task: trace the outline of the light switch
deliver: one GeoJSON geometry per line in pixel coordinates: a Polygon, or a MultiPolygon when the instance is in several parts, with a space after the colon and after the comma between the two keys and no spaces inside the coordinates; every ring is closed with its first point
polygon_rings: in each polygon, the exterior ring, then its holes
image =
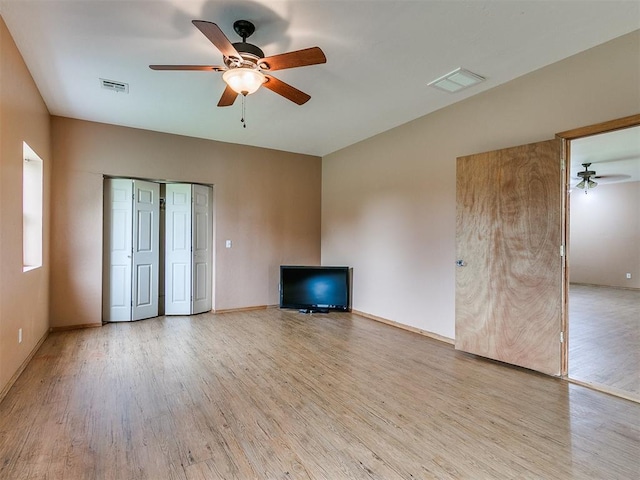
{"type": "Polygon", "coordinates": [[[232,241],[230,240],[226,240],[225,244],[226,248],[232,248],[232,241]]]}

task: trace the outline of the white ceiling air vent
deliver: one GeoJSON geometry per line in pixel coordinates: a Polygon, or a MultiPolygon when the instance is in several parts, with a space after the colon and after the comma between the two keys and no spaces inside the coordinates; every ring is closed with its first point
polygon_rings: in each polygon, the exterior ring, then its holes
{"type": "Polygon", "coordinates": [[[481,82],[485,80],[485,78],[462,68],[459,68],[429,83],[428,86],[432,86],[448,92],[453,93],[481,82]]]}
{"type": "Polygon", "coordinates": [[[129,85],[126,83],[109,80],[100,78],[101,87],[104,89],[120,93],[129,93],[129,85]]]}

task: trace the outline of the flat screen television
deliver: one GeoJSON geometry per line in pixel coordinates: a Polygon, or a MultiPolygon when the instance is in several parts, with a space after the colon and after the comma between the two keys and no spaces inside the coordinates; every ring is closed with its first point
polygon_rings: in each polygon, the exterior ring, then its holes
{"type": "Polygon", "coordinates": [[[342,266],[282,266],[280,269],[280,308],[287,308],[298,309],[307,313],[318,312],[325,313],[331,311],[350,311],[350,268],[342,266]]]}

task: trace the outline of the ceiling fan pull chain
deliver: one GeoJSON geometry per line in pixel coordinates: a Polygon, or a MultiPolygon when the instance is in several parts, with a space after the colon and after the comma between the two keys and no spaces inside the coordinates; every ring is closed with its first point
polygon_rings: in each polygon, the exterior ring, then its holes
{"type": "Polygon", "coordinates": [[[243,94],[242,97],[242,114],[241,123],[243,124],[243,128],[246,128],[245,113],[245,103],[246,95],[243,94]]]}

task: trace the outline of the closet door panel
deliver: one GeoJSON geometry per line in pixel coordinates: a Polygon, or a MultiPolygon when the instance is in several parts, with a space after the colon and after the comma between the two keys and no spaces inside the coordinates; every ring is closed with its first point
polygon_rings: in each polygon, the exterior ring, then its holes
{"type": "Polygon", "coordinates": [[[133,200],[133,209],[135,221],[133,235],[133,302],[131,319],[136,320],[158,316],[158,310],[159,256],[159,184],[137,180],[133,180],[134,193],[133,200]]]}
{"type": "Polygon", "coordinates": [[[166,184],[165,219],[166,224],[165,233],[165,315],[189,315],[191,311],[191,300],[192,230],[191,226],[192,216],[192,205],[191,184],[166,184]]]}
{"type": "Polygon", "coordinates": [[[105,276],[103,280],[103,321],[131,321],[132,287],[132,208],[133,182],[128,179],[106,179],[104,185],[104,219],[105,223],[104,232],[104,266],[105,276]]]}
{"type": "Polygon", "coordinates": [[[193,185],[192,235],[193,239],[193,249],[192,270],[193,274],[192,285],[193,298],[192,305],[192,313],[202,313],[212,310],[212,288],[213,240],[213,188],[201,185],[193,185]]]}

